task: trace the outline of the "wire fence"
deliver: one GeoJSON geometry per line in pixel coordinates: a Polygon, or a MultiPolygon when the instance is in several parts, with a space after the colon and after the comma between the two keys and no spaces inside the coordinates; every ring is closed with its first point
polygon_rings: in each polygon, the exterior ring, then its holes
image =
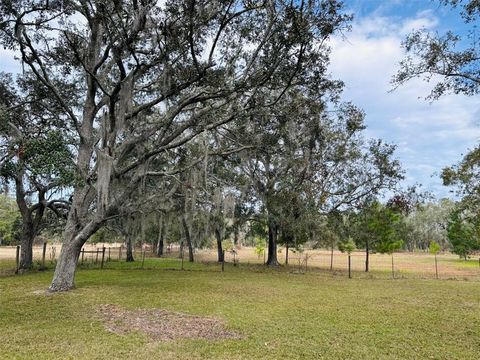
{"type": "MultiPolygon", "coordinates": [[[[350,256],[350,268],[348,255],[337,251],[317,250],[306,250],[302,252],[289,251],[287,264],[286,249],[281,248],[277,254],[277,258],[282,270],[293,273],[302,274],[308,272],[316,272],[341,276],[356,278],[398,278],[451,279],[473,281],[480,281],[480,257],[477,255],[464,261],[452,253],[442,253],[435,256],[427,253],[416,253],[404,252],[391,255],[383,254],[369,254],[368,261],[368,273],[366,269],[366,253],[359,251],[353,252],[350,256]]],[[[226,266],[264,265],[268,255],[264,253],[256,254],[253,248],[244,248],[224,250],[224,261],[219,263],[217,251],[212,249],[197,249],[194,253],[194,263],[217,264],[216,271],[224,270],[226,266]]],[[[86,244],[81,250],[78,260],[79,268],[109,268],[111,262],[126,262],[127,250],[123,244],[86,244]]],[[[35,269],[43,270],[54,268],[61,250],[61,244],[45,244],[33,247],[33,264],[35,269]]],[[[15,246],[5,247],[0,247],[0,275],[9,275],[18,272],[20,248],[15,246]]],[[[180,269],[187,267],[188,258],[188,252],[186,248],[182,250],[178,245],[172,244],[165,247],[162,258],[177,261],[174,265],[180,269]]],[[[133,255],[137,265],[143,268],[145,260],[156,256],[155,249],[149,246],[132,248],[133,255]]],[[[150,261],[148,266],[153,266],[150,261]]]]}

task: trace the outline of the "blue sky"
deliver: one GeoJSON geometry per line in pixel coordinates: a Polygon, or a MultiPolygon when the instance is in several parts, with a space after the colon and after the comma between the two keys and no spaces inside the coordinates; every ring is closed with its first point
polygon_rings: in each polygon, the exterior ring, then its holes
{"type": "Polygon", "coordinates": [[[334,77],[341,79],[346,83],[343,99],[354,103],[365,110],[368,136],[381,138],[398,146],[397,155],[406,171],[406,184],[423,183],[423,189],[430,191],[438,197],[452,197],[450,189],[443,186],[438,175],[442,168],[458,161],[465,152],[480,140],[480,98],[460,95],[448,95],[432,103],[423,99],[430,93],[432,85],[417,79],[393,92],[389,92],[392,88],[389,82],[404,54],[400,43],[411,30],[423,28],[440,33],[450,30],[459,33],[466,34],[468,30],[459,15],[459,11],[439,5],[439,1],[421,0],[349,0],[345,3],[355,16],[351,32],[344,34],[345,38],[337,37],[332,40],[332,60],[331,69],[334,77]]]}
{"type": "MultiPolygon", "coordinates": [[[[462,154],[475,145],[480,140],[480,97],[469,97],[458,95],[448,95],[432,103],[422,99],[429,94],[432,85],[421,81],[413,81],[391,93],[390,80],[404,55],[400,43],[411,30],[422,28],[441,33],[450,30],[465,34],[468,29],[461,20],[458,11],[439,5],[439,0],[346,0],[346,6],[355,16],[351,31],[332,40],[332,55],[331,70],[334,77],[341,79],[346,83],[343,99],[352,102],[366,111],[367,136],[381,138],[398,146],[397,155],[406,171],[406,180],[404,185],[423,184],[423,189],[430,191],[438,197],[452,197],[448,188],[443,187],[438,175],[442,168],[460,160],[462,154]]],[[[13,59],[13,53],[0,48],[0,71],[11,72],[19,72],[19,65],[13,59]]]]}

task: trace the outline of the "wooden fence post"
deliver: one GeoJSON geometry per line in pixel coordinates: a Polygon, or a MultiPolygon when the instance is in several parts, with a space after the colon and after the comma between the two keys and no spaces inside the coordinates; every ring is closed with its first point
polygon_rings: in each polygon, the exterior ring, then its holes
{"type": "Polygon", "coordinates": [[[348,254],[348,276],[351,280],[352,277],[351,274],[351,256],[352,255],[348,254]]]}
{"type": "Polygon", "coordinates": [[[393,252],[392,254],[391,264],[392,270],[392,279],[395,279],[394,264],[393,252]]]}
{"type": "Polygon", "coordinates": [[[222,260],[222,272],[224,272],[225,256],[225,250],[223,250],[222,253],[223,253],[222,260]]]}
{"type": "Polygon", "coordinates": [[[111,261],[111,249],[109,246],[108,251],[108,261],[111,261]]]}
{"type": "Polygon", "coordinates": [[[86,249],[82,248],[82,254],[81,261],[82,265],[84,261],[84,256],[85,250],[86,249]]]}
{"type": "Polygon", "coordinates": [[[101,264],[101,268],[102,270],[104,266],[105,252],[105,246],[103,246],[102,249],[102,255],[101,264]]]}
{"type": "Polygon", "coordinates": [[[16,250],[16,269],[15,274],[18,274],[19,270],[20,254],[20,247],[21,246],[17,245],[16,250]]]}
{"type": "Polygon", "coordinates": [[[146,252],[145,248],[143,251],[142,264],[141,268],[143,269],[144,268],[144,264],[146,252]]]}
{"type": "Polygon", "coordinates": [[[99,249],[97,247],[96,252],[96,256],[95,263],[99,263],[98,262],[99,249]]]}
{"type": "Polygon", "coordinates": [[[184,252],[183,247],[182,245],[181,254],[181,270],[184,270],[184,252]]]}
{"type": "Polygon", "coordinates": [[[121,260],[122,254],[122,244],[119,248],[119,253],[118,260],[121,260]]]}

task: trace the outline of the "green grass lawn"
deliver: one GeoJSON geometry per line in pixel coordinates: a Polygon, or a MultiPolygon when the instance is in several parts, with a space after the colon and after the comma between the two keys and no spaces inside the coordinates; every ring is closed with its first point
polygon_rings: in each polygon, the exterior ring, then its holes
{"type": "Polygon", "coordinates": [[[76,278],[77,289],[68,293],[50,294],[40,291],[47,288],[52,276],[50,271],[0,278],[0,359],[74,359],[353,359],[478,359],[480,352],[480,283],[471,281],[404,279],[348,279],[343,276],[320,272],[293,274],[284,269],[266,270],[259,266],[227,267],[223,274],[218,265],[185,264],[185,271],[180,271],[178,260],[146,259],[145,269],[140,269],[141,264],[109,263],[106,270],[80,269],[76,278]],[[142,333],[115,334],[106,330],[95,310],[102,304],[114,304],[126,309],[164,309],[224,319],[229,329],[241,334],[241,339],[209,341],[196,340],[155,341],[142,333]]]}

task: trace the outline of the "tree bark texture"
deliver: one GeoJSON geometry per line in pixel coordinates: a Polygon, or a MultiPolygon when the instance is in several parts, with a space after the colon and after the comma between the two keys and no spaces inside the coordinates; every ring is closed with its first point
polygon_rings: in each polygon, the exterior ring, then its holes
{"type": "Polygon", "coordinates": [[[189,262],[194,262],[193,248],[192,241],[190,233],[190,230],[185,218],[186,217],[182,217],[182,224],[184,228],[184,232],[186,241],[187,243],[189,254],[189,262]]]}
{"type": "Polygon", "coordinates": [[[20,260],[19,269],[24,271],[30,269],[33,265],[33,243],[36,236],[36,232],[34,224],[32,222],[24,221],[22,225],[21,240],[20,242],[21,244],[20,260]]]}
{"type": "Polygon", "coordinates": [[[161,257],[163,255],[164,251],[164,235],[165,229],[164,220],[162,216],[159,221],[159,227],[158,231],[159,231],[157,247],[157,254],[156,252],[157,257],[161,257]]]}
{"type": "Polygon", "coordinates": [[[49,288],[49,291],[66,291],[74,288],[74,281],[77,264],[81,249],[84,244],[101,226],[101,222],[97,221],[92,221],[87,224],[78,232],[72,230],[72,222],[68,223],[65,233],[65,239],[55,270],[52,282],[49,288]]]}
{"type": "Polygon", "coordinates": [[[133,246],[134,240],[132,235],[129,235],[127,238],[127,246],[126,261],[129,262],[134,262],[133,250],[133,246]]]}
{"type": "Polygon", "coordinates": [[[277,259],[277,243],[278,227],[275,223],[271,222],[269,222],[268,227],[269,236],[268,247],[268,256],[266,264],[269,266],[278,266],[279,264],[278,260],[277,259]]]}
{"type": "Polygon", "coordinates": [[[26,201],[27,197],[23,182],[24,174],[25,173],[21,172],[15,177],[16,197],[16,202],[19,208],[22,219],[22,226],[20,243],[21,243],[20,259],[19,268],[22,272],[32,268],[33,264],[33,242],[38,233],[45,210],[45,192],[41,190],[38,191],[38,202],[35,207],[29,206],[26,201]]]}

